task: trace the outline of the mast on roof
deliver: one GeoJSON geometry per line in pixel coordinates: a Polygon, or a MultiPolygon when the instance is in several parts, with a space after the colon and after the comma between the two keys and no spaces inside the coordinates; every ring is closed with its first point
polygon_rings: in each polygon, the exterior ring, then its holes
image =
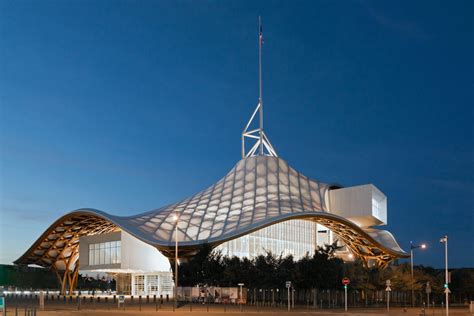
{"type": "Polygon", "coordinates": [[[266,155],[271,156],[278,157],[276,152],[265,133],[263,127],[263,107],[262,84],[262,56],[263,34],[263,30],[261,21],[261,17],[259,15],[259,32],[258,36],[259,58],[259,98],[257,106],[242,133],[242,158],[245,158],[257,155],[266,155]],[[249,130],[249,128],[253,121],[258,111],[259,115],[259,127],[255,129],[249,130]],[[246,151],[245,142],[248,138],[256,142],[252,146],[249,151],[246,151]]]}

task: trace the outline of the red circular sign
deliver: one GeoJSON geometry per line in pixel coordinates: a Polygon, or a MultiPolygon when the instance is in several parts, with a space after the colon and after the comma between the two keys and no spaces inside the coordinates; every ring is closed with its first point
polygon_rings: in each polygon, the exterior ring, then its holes
{"type": "Polygon", "coordinates": [[[342,279],[342,283],[345,285],[349,285],[350,283],[350,282],[349,278],[346,277],[342,279]]]}

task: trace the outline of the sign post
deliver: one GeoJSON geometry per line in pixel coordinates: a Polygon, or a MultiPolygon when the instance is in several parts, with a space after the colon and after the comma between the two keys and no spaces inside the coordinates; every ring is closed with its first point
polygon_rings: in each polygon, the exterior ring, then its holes
{"type": "Polygon", "coordinates": [[[41,291],[39,293],[39,304],[40,310],[44,310],[44,304],[45,300],[44,297],[44,293],[45,292],[41,291]]]}
{"type": "Polygon", "coordinates": [[[118,309],[120,309],[120,308],[121,303],[124,310],[125,308],[125,296],[123,295],[119,295],[118,298],[118,309]]]}
{"type": "Polygon", "coordinates": [[[344,286],[344,290],[345,296],[344,300],[345,306],[345,310],[347,313],[348,308],[347,307],[347,290],[348,286],[350,283],[350,279],[346,277],[345,276],[342,280],[342,282],[344,286]]]}
{"type": "Polygon", "coordinates": [[[242,312],[243,295],[243,291],[242,288],[244,285],[244,283],[238,283],[238,285],[240,288],[240,296],[239,303],[240,311],[242,312]]]}
{"type": "Polygon", "coordinates": [[[291,281],[286,281],[286,286],[288,293],[288,310],[289,312],[291,307],[290,302],[290,295],[291,281]]]}
{"type": "Polygon", "coordinates": [[[392,281],[388,280],[386,282],[386,288],[385,290],[387,294],[387,312],[391,311],[390,310],[390,298],[391,286],[391,282],[392,281]]]}
{"type": "Polygon", "coordinates": [[[432,290],[431,289],[430,282],[428,281],[427,280],[426,287],[425,291],[427,295],[427,307],[429,310],[430,306],[430,294],[432,290]]]}

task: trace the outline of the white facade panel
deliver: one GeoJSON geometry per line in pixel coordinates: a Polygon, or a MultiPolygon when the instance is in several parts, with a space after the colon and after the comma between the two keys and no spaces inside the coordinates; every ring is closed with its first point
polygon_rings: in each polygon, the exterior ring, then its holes
{"type": "Polygon", "coordinates": [[[136,272],[140,273],[153,272],[164,272],[169,273],[171,267],[168,259],[154,247],[142,241],[123,231],[82,237],[79,239],[80,245],[80,269],[84,271],[120,272],[127,273],[136,272]]]}
{"type": "Polygon", "coordinates": [[[121,268],[134,271],[147,272],[169,272],[171,268],[169,260],[154,247],[142,241],[123,231],[121,233],[122,247],[121,268]]]}
{"type": "Polygon", "coordinates": [[[329,208],[331,213],[348,219],[356,223],[362,227],[367,227],[375,225],[382,225],[387,224],[387,199],[385,195],[372,184],[330,190],[329,195],[329,208]]]}

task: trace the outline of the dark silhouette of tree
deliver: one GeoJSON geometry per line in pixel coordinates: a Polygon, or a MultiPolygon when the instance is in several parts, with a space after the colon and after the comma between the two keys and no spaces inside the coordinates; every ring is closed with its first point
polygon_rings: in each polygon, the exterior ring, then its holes
{"type": "MultiPolygon", "coordinates": [[[[340,249],[336,242],[319,248],[312,254],[307,254],[296,262],[292,256],[276,256],[269,252],[251,259],[234,257],[225,257],[219,252],[215,252],[208,248],[204,248],[193,258],[180,266],[180,286],[208,285],[236,287],[238,283],[244,283],[248,289],[283,289],[286,281],[292,281],[296,289],[337,290],[342,290],[342,277],[348,277],[351,281],[349,289],[358,293],[358,300],[367,302],[370,293],[385,290],[385,282],[390,278],[392,290],[407,292],[411,291],[411,271],[409,263],[405,263],[397,265],[393,264],[384,269],[372,268],[366,268],[361,261],[344,262],[334,254],[340,249]]],[[[442,295],[444,280],[444,270],[421,266],[414,266],[414,288],[418,298],[423,296],[427,282],[429,281],[433,292],[442,295]]],[[[450,287],[453,294],[461,297],[466,300],[474,298],[474,269],[460,269],[453,272],[452,283],[450,287]]]]}

